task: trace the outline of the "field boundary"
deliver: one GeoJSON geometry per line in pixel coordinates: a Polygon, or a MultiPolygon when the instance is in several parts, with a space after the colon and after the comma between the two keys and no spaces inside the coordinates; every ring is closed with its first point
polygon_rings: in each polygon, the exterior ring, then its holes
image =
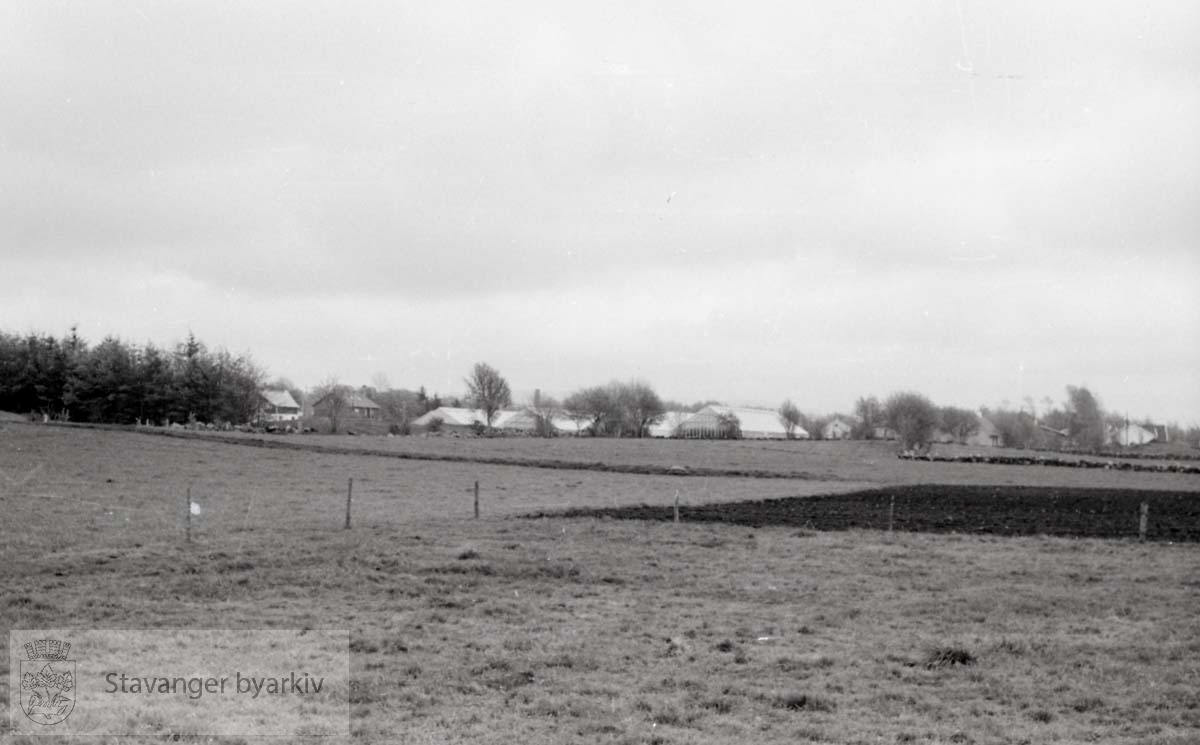
{"type": "Polygon", "coordinates": [[[353,448],[334,445],[325,446],[252,437],[239,437],[204,431],[162,429],[143,426],[89,423],[50,422],[46,423],[28,423],[23,426],[36,426],[123,432],[178,439],[221,443],[235,446],[341,455],[354,455],[405,460],[480,464],[544,469],[600,472],[681,477],[731,477],[736,478],[833,482],[842,481],[862,481],[829,474],[816,474],[806,471],[776,471],[757,469],[731,469],[656,465],[650,464],[616,464],[550,459],[407,452],[368,448],[353,448]]]}
{"type": "Polygon", "coordinates": [[[1200,466],[1185,465],[1174,463],[1150,464],[1104,460],[1071,459],[1054,457],[1032,456],[976,455],[940,455],[901,453],[897,456],[903,460],[975,464],[1035,466],[1083,468],[1143,472],[1194,474],[1200,474],[1200,466]]]}

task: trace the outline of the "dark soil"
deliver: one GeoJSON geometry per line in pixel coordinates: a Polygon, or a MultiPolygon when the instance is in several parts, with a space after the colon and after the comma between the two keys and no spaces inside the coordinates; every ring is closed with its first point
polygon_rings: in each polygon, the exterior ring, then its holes
{"type": "MultiPolygon", "coordinates": [[[[682,522],[718,522],[757,527],[786,526],[830,530],[888,528],[889,505],[894,497],[894,529],[921,532],[1120,538],[1138,537],[1140,504],[1149,504],[1147,539],[1158,541],[1200,542],[1200,492],[1177,492],[1105,489],[1005,486],[915,485],[890,487],[836,495],[774,499],[679,507],[682,522]]],[[[674,519],[672,506],[635,506],[539,514],[534,517],[599,517],[667,521],[674,519]]]]}
{"type": "MultiPolygon", "coordinates": [[[[989,455],[974,454],[970,455],[942,455],[902,453],[897,456],[904,460],[921,460],[933,462],[968,463],[983,463],[995,465],[1045,466],[1147,472],[1200,474],[1200,466],[1196,465],[1175,463],[1158,463],[1146,464],[1128,461],[1094,460],[1037,455],[1033,456],[989,455]]],[[[1140,453],[1123,457],[1137,458],[1144,457],[1140,453]]]]}

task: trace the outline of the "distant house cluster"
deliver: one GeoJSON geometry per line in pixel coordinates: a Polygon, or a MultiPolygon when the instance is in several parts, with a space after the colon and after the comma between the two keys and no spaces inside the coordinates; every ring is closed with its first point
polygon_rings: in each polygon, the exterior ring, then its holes
{"type": "MultiPolygon", "coordinates": [[[[742,439],[786,439],[788,434],[776,410],[710,405],[696,412],[669,411],[648,428],[648,436],[660,438],[674,437],[692,439],[716,438],[722,436],[722,427],[727,426],[731,416],[736,418],[742,439]]],[[[450,433],[472,433],[486,426],[486,417],[482,410],[441,406],[412,421],[413,428],[426,431],[433,430],[450,433]]],[[[532,413],[525,411],[502,411],[497,413],[492,423],[492,430],[517,434],[529,434],[536,431],[537,419],[532,413]]],[[[567,417],[555,416],[548,420],[557,435],[571,436],[586,434],[588,423],[567,417]]],[[[797,427],[793,435],[798,438],[808,438],[809,434],[801,427],[797,427]]]]}
{"type": "MultiPolygon", "coordinates": [[[[646,435],[655,438],[708,439],[732,438],[764,440],[809,439],[814,435],[798,424],[789,429],[778,410],[752,407],[736,407],[712,404],[695,411],[667,411],[647,428],[646,435]]],[[[363,433],[381,433],[394,430],[394,422],[384,421],[382,407],[361,392],[343,392],[339,397],[329,393],[311,404],[311,415],[318,418],[335,419],[348,428],[363,433]]],[[[541,418],[531,409],[497,411],[490,424],[491,431],[517,435],[552,434],[562,436],[590,435],[591,422],[559,414],[541,418]]],[[[411,431],[456,434],[475,434],[489,428],[483,410],[448,406],[439,406],[410,421],[411,431]]],[[[259,421],[269,426],[296,426],[306,413],[287,390],[263,390],[261,394],[259,421]]],[[[1126,422],[1122,425],[1108,427],[1105,439],[1107,446],[1134,447],[1169,441],[1168,428],[1163,425],[1126,422]]],[[[1006,446],[1005,434],[984,410],[978,413],[976,427],[969,435],[957,438],[949,432],[938,430],[933,434],[933,442],[988,448],[1006,446]]],[[[847,440],[861,435],[861,422],[855,417],[837,415],[819,422],[816,436],[824,440],[847,440]]],[[[1043,446],[1070,446],[1069,432],[1032,422],[1043,446]]],[[[866,436],[878,440],[898,440],[898,432],[886,426],[876,426],[866,436]]]]}

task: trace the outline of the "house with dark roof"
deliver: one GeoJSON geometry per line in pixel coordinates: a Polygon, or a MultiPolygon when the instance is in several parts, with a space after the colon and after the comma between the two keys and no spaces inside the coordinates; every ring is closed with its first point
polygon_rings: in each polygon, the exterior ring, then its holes
{"type": "MultiPolygon", "coordinates": [[[[348,392],[341,394],[344,398],[337,419],[379,419],[381,414],[381,407],[369,398],[357,392],[348,392]]],[[[313,411],[315,416],[322,417],[329,417],[334,413],[335,403],[333,397],[335,392],[330,391],[313,403],[313,411]]]]}

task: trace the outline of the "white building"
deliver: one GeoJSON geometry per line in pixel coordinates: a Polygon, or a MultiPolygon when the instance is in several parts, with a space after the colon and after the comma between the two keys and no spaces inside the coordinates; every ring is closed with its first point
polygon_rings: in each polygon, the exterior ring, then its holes
{"type": "MultiPolygon", "coordinates": [[[[452,407],[440,407],[426,413],[412,422],[412,427],[428,430],[432,425],[434,419],[441,420],[440,431],[453,432],[472,432],[480,426],[486,427],[486,416],[483,410],[452,407]]],[[[531,415],[523,411],[498,411],[491,424],[494,430],[514,432],[534,432],[536,423],[531,415]]]]}
{"type": "MultiPolygon", "coordinates": [[[[749,439],[787,439],[787,431],[781,420],[778,410],[711,405],[705,407],[695,414],[681,423],[679,427],[680,436],[687,438],[719,438],[721,434],[721,419],[732,415],[737,418],[742,438],[749,439]]],[[[797,439],[807,439],[811,435],[801,427],[797,426],[794,435],[797,439]]]]}
{"type": "Polygon", "coordinates": [[[827,440],[846,439],[850,439],[852,435],[853,425],[840,417],[835,417],[822,428],[822,438],[827,440]]]}
{"type": "Polygon", "coordinates": [[[678,431],[682,424],[694,416],[693,412],[679,411],[669,411],[656,423],[647,428],[649,436],[659,438],[668,438],[677,436],[678,431]]]}
{"type": "Polygon", "coordinates": [[[1156,433],[1151,430],[1136,423],[1128,422],[1110,430],[1110,438],[1113,443],[1122,446],[1133,446],[1149,444],[1158,439],[1156,433]]]}

